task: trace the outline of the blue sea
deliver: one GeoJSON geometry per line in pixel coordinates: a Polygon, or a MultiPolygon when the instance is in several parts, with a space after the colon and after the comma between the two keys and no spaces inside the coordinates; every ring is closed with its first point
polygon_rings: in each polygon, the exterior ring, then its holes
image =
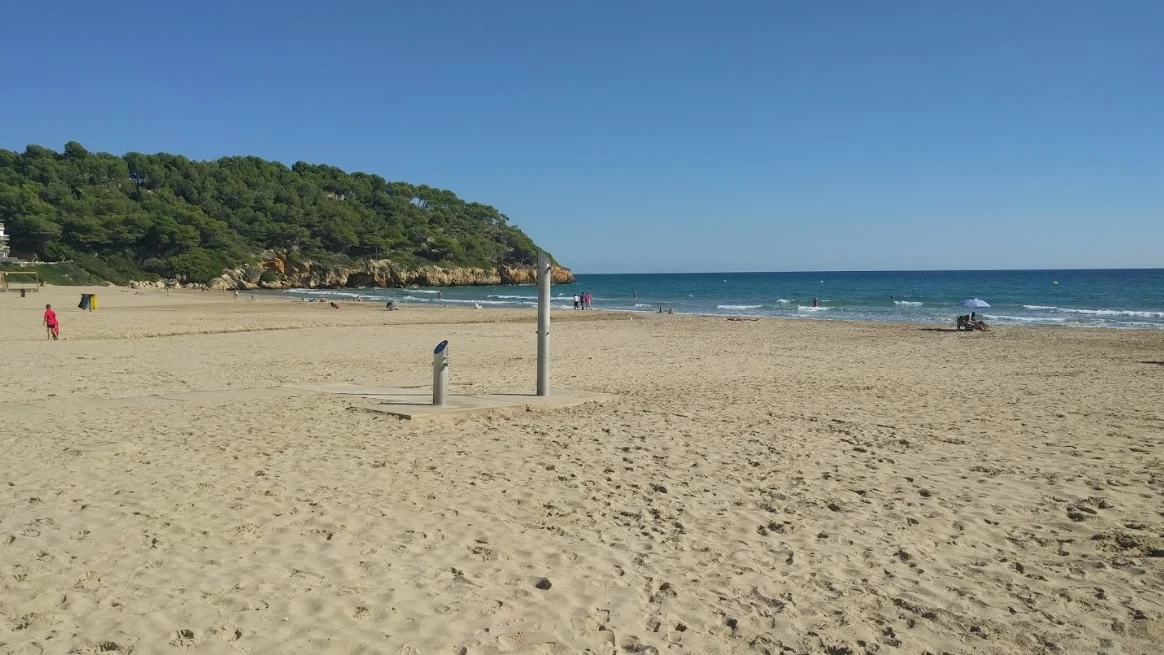
{"type": "MultiPolygon", "coordinates": [[[[579,275],[576,284],[553,286],[554,309],[571,310],[573,293],[592,293],[594,309],[644,312],[673,311],[678,314],[725,315],[808,319],[952,324],[954,317],[972,310],[958,306],[964,299],[979,298],[991,306],[976,311],[991,324],[1164,330],[1164,268],[1117,270],[927,271],[579,275]]],[[[384,302],[388,297],[414,304],[480,305],[484,307],[536,307],[536,288],[529,286],[408,289],[287,290],[284,294],[384,302]]]]}

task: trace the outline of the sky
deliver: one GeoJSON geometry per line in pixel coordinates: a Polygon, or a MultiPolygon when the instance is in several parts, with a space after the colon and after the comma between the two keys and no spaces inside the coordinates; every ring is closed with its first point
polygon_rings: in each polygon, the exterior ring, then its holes
{"type": "Polygon", "coordinates": [[[1164,2],[1051,0],[952,2],[606,1],[571,2],[207,0],[196,2],[0,0],[0,148],[22,150],[30,142],[59,150],[72,139],[94,152],[171,152],[198,159],[250,154],[291,164],[300,160],[453,190],[459,197],[496,206],[566,266],[583,273],[1030,268],[1164,267],[1164,2]]]}

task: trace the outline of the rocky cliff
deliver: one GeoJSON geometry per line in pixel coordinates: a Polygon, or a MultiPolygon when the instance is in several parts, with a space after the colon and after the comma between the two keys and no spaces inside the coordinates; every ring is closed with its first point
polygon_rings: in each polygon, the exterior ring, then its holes
{"type": "MultiPolygon", "coordinates": [[[[450,268],[428,266],[411,269],[397,266],[389,260],[368,260],[349,266],[290,261],[279,254],[265,259],[259,264],[229,270],[211,282],[210,287],[217,289],[351,288],[356,287],[374,287],[397,288],[416,286],[467,286],[536,284],[536,267],[450,268]]],[[[575,279],[570,269],[554,266],[551,278],[554,284],[573,283],[575,279]]]]}

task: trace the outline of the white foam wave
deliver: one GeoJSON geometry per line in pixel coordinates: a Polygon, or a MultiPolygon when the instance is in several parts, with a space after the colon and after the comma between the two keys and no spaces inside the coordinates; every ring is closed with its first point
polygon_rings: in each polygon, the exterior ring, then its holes
{"type": "Polygon", "coordinates": [[[282,293],[291,293],[305,295],[354,295],[347,292],[344,292],[331,289],[285,289],[282,293]]]}
{"type": "Polygon", "coordinates": [[[717,309],[736,310],[743,310],[754,309],[762,307],[762,305],[717,305],[717,309]]]}
{"type": "Polygon", "coordinates": [[[634,307],[653,307],[656,306],[651,304],[645,303],[636,303],[635,302],[634,307]]]}
{"type": "Polygon", "coordinates": [[[798,311],[805,311],[810,312],[825,311],[831,308],[828,307],[818,306],[808,306],[798,305],[798,311]]]}
{"type": "Polygon", "coordinates": [[[516,295],[488,295],[487,298],[506,299],[536,300],[536,296],[516,295]]]}
{"type": "Polygon", "coordinates": [[[989,314],[980,314],[981,318],[996,321],[1002,321],[1026,323],[1062,323],[1066,321],[1066,318],[1058,317],[1026,317],[1005,315],[989,314]]]}
{"type": "Polygon", "coordinates": [[[444,302],[449,303],[473,305],[475,304],[488,305],[511,305],[518,304],[509,301],[499,300],[491,300],[459,299],[444,299],[444,302]]]}
{"type": "Polygon", "coordinates": [[[409,288],[408,291],[410,293],[434,294],[440,293],[440,290],[429,290],[409,288]]]}
{"type": "Polygon", "coordinates": [[[1164,318],[1164,311],[1144,311],[1122,310],[1110,310],[1102,309],[1096,310],[1060,308],[1058,311],[1088,315],[1105,316],[1125,316],[1143,318],[1164,318]]]}
{"type": "Polygon", "coordinates": [[[298,289],[290,289],[283,292],[291,292],[299,295],[316,296],[320,296],[336,298],[350,298],[367,297],[358,293],[334,290],[320,290],[298,289]]]}
{"type": "Polygon", "coordinates": [[[919,301],[913,301],[895,300],[893,304],[900,306],[911,306],[909,307],[921,306],[923,303],[919,301]]]}
{"type": "Polygon", "coordinates": [[[1132,310],[1091,309],[1064,308],[1051,306],[1023,305],[1025,309],[1040,311],[1051,311],[1078,314],[1097,316],[1124,316],[1142,318],[1164,318],[1164,311],[1132,310]]]}
{"type": "Polygon", "coordinates": [[[780,298],[776,300],[777,303],[782,304],[790,304],[792,301],[788,299],[780,298]]]}

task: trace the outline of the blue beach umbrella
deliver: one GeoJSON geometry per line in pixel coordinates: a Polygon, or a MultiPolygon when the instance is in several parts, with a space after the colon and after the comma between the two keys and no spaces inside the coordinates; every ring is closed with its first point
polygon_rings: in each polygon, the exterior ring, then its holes
{"type": "Polygon", "coordinates": [[[976,298],[970,298],[972,299],[967,299],[961,302],[959,306],[974,308],[988,308],[991,306],[984,301],[976,298]]]}

